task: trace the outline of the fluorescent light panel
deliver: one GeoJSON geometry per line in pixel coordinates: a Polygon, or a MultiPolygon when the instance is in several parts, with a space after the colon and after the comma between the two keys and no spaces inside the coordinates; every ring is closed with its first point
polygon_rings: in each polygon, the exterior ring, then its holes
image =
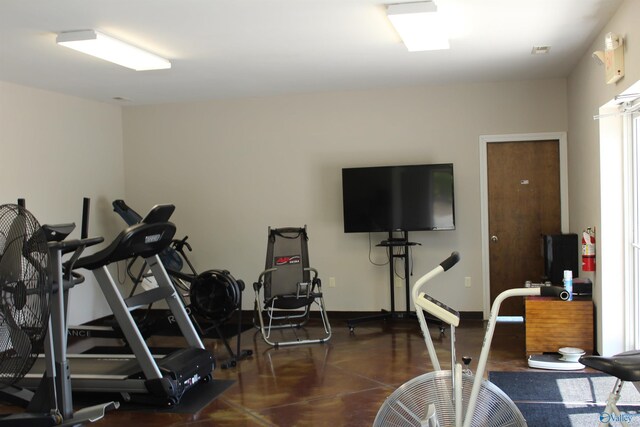
{"type": "Polygon", "coordinates": [[[412,3],[396,4],[387,6],[387,15],[409,51],[417,51],[449,49],[449,42],[444,21],[437,13],[437,6],[432,2],[416,2],[412,3]]]}
{"type": "Polygon", "coordinates": [[[171,68],[171,63],[166,59],[93,30],[83,30],[81,31],[75,31],[63,32],[59,34],[56,40],[58,44],[114,63],[137,71],[163,69],[171,68]]]}

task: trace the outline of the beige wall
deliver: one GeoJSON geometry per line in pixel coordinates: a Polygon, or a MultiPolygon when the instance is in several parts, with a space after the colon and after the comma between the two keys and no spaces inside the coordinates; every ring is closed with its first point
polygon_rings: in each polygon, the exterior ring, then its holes
{"type": "MultiPolygon", "coordinates": [[[[40,223],[65,223],[74,222],[79,226],[72,236],[79,237],[82,211],[82,197],[92,198],[91,236],[113,237],[120,227],[112,218],[109,207],[110,201],[124,193],[124,175],[122,155],[122,132],[121,109],[118,107],[7,83],[0,82],[0,144],[2,156],[2,166],[0,170],[0,203],[16,203],[17,198],[25,198],[27,207],[36,217],[40,223]]],[[[88,277],[88,281],[72,290],[69,319],[71,323],[80,323],[109,313],[92,277],[88,277]]]]}
{"type": "Polygon", "coordinates": [[[598,267],[594,298],[597,309],[598,327],[598,350],[605,355],[622,350],[623,301],[620,296],[621,282],[616,278],[624,268],[620,255],[622,249],[615,235],[621,232],[622,217],[601,219],[601,204],[620,203],[615,197],[620,197],[622,185],[621,176],[622,164],[608,165],[607,176],[601,176],[601,149],[612,155],[621,153],[621,145],[600,145],[599,128],[602,122],[593,120],[593,116],[598,114],[599,108],[640,79],[640,28],[637,24],[640,18],[640,2],[636,0],[625,0],[611,20],[601,31],[568,78],[568,96],[569,128],[568,139],[569,163],[570,227],[572,231],[580,233],[583,228],[594,225],[598,228],[597,255],[598,267]],[[616,84],[605,85],[604,67],[597,65],[590,55],[594,51],[604,49],[604,35],[609,32],[613,32],[625,37],[625,77],[616,84]],[[601,189],[601,178],[607,178],[608,184],[601,189]],[[616,178],[617,184],[611,185],[610,178],[616,178]],[[611,263],[602,256],[615,258],[611,263]]]}
{"type": "MultiPolygon", "coordinates": [[[[174,217],[180,235],[188,235],[194,249],[192,258],[199,269],[225,268],[251,285],[264,266],[267,226],[309,225],[311,259],[327,285],[329,277],[336,277],[336,288],[325,288],[328,310],[366,311],[389,307],[388,266],[374,266],[368,261],[385,262],[385,251],[374,247],[370,256],[368,234],[344,234],[342,226],[341,167],[452,162],[455,169],[457,229],[451,232],[412,232],[409,237],[423,245],[413,249],[414,281],[456,249],[461,253],[462,262],[433,283],[433,294],[464,311],[482,311],[479,174],[479,135],[567,131],[566,80],[555,80],[456,85],[298,95],[276,97],[135,107],[123,109],[126,191],[128,201],[136,210],[145,211],[158,202],[172,202],[178,207],[174,217]],[[464,276],[472,277],[471,289],[464,288],[464,276]]],[[[245,308],[250,308],[254,291],[245,293],[245,308]]],[[[380,233],[372,235],[373,246],[386,236],[380,233]]],[[[404,310],[404,299],[397,296],[397,307],[404,310]]]]}

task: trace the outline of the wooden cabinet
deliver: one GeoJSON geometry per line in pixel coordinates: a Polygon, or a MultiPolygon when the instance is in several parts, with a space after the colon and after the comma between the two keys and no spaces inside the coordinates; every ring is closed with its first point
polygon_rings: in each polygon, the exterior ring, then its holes
{"type": "Polygon", "coordinates": [[[591,300],[561,301],[553,298],[543,297],[526,297],[525,305],[526,355],[547,352],[557,352],[559,348],[566,347],[582,348],[589,354],[593,353],[594,348],[593,317],[593,304],[591,300]]]}

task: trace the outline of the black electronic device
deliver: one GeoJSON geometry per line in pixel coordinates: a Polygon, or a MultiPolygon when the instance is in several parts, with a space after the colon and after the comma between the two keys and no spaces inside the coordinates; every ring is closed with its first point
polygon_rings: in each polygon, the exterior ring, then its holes
{"type": "Polygon", "coordinates": [[[577,297],[591,297],[593,292],[593,288],[592,281],[587,278],[573,278],[573,295],[577,297]]]}
{"type": "Polygon", "coordinates": [[[342,169],[344,229],[345,233],[360,232],[379,232],[433,230],[455,230],[454,187],[453,163],[448,164],[435,164],[347,168],[342,169]]]}
{"type": "Polygon", "coordinates": [[[572,278],[577,278],[579,274],[578,267],[578,257],[579,251],[577,234],[558,234],[554,235],[542,235],[544,263],[544,271],[545,279],[556,285],[561,285],[563,282],[564,270],[572,270],[572,278]]]}

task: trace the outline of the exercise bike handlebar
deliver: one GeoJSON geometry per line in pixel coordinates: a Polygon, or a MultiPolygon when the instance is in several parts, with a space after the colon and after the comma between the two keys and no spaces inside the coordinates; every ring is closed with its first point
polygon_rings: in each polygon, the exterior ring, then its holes
{"type": "MultiPolygon", "coordinates": [[[[82,252],[88,247],[103,243],[104,237],[95,237],[93,238],[88,238],[57,241],[50,241],[48,245],[51,253],[55,254],[55,258],[61,262],[61,258],[65,254],[73,252],[72,257],[60,266],[63,266],[62,273],[62,286],[65,291],[72,288],[77,285],[83,283],[85,279],[83,275],[74,270],[74,265],[82,252]]],[[[53,286],[54,291],[58,291],[59,283],[55,282],[53,286]]]]}
{"type": "Polygon", "coordinates": [[[54,250],[60,250],[62,254],[68,253],[74,251],[78,248],[82,247],[84,248],[92,246],[103,242],[105,238],[101,237],[93,237],[95,238],[77,239],[69,240],[65,240],[58,242],[49,242],[49,247],[54,250]]]}
{"type": "Polygon", "coordinates": [[[561,300],[565,301],[569,299],[570,295],[568,291],[561,287],[557,286],[544,286],[539,288],[540,290],[540,296],[551,297],[555,297],[561,300]]]}
{"type": "Polygon", "coordinates": [[[448,270],[456,264],[460,259],[459,253],[455,251],[451,253],[451,254],[448,258],[441,262],[440,265],[443,269],[443,271],[447,271],[448,270]]]}

